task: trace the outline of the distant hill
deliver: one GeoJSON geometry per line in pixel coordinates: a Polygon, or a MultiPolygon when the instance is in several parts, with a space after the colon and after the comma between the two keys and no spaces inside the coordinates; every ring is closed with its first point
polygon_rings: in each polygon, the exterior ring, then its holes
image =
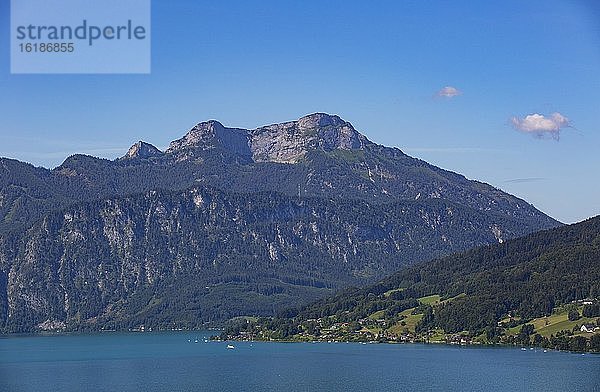
{"type": "MultiPolygon", "coordinates": [[[[549,346],[570,349],[569,343],[556,343],[547,339],[579,331],[579,326],[586,322],[596,326],[600,314],[600,216],[577,224],[539,232],[501,244],[480,247],[464,252],[403,268],[393,275],[365,288],[350,289],[330,298],[323,299],[299,309],[290,309],[281,313],[278,319],[265,321],[246,327],[257,336],[261,335],[288,338],[316,339],[324,333],[333,334],[329,339],[356,339],[362,336],[396,338],[404,334],[423,337],[429,334],[460,334],[472,338],[481,335],[481,341],[492,342],[496,341],[533,343],[533,334],[539,332],[549,346]],[[331,333],[330,325],[344,325],[337,332],[331,333]],[[531,322],[531,330],[522,327],[531,322]]],[[[594,342],[600,343],[600,335],[594,342]]]]}
{"type": "Polygon", "coordinates": [[[399,149],[380,146],[371,142],[340,117],[317,113],[295,121],[249,130],[225,127],[215,120],[198,124],[164,152],[140,140],[123,157],[113,161],[74,154],[52,171],[9,159],[0,159],[0,329],[10,331],[30,331],[39,329],[120,328],[144,324],[162,327],[176,325],[194,326],[239,315],[269,315],[294,303],[306,303],[345,286],[371,283],[407,264],[485,244],[498,243],[538,230],[561,225],[526,202],[490,186],[441,169],[405,155],[399,149]]]}

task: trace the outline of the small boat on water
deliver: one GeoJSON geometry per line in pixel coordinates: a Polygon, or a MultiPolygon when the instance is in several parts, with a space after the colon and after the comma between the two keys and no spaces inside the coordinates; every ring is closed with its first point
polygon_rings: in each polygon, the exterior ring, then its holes
{"type": "Polygon", "coordinates": [[[226,348],[229,349],[233,349],[236,348],[232,345],[228,344],[226,348]]]}

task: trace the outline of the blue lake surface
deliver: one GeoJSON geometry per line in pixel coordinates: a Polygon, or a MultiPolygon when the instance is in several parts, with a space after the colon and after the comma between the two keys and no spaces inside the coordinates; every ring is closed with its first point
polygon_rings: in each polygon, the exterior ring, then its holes
{"type": "Polygon", "coordinates": [[[406,345],[327,343],[258,343],[234,342],[235,349],[228,349],[225,342],[204,342],[211,332],[172,332],[168,333],[107,333],[95,335],[16,337],[0,338],[0,391],[287,391],[600,391],[600,355],[533,350],[522,351],[518,348],[480,348],[411,344],[406,345]]]}

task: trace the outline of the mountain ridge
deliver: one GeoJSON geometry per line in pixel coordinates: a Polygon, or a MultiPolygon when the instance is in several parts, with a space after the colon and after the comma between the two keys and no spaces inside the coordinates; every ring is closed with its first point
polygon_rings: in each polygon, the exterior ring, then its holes
{"type": "Polygon", "coordinates": [[[165,153],[170,154],[177,154],[187,149],[199,148],[208,149],[220,146],[242,156],[249,157],[255,162],[296,163],[301,159],[312,149],[319,148],[324,151],[362,149],[365,144],[374,144],[352,126],[349,122],[342,120],[339,116],[322,113],[312,113],[297,120],[263,126],[253,129],[233,128],[225,126],[217,120],[210,120],[198,123],[181,138],[171,142],[165,153]]]}
{"type": "Polygon", "coordinates": [[[52,206],[59,208],[78,201],[146,191],[153,189],[184,189],[198,183],[236,191],[276,191],[292,195],[350,198],[378,202],[443,198],[485,211],[498,211],[525,222],[532,221],[541,228],[556,226],[560,223],[538,211],[528,203],[481,182],[467,179],[463,176],[434,166],[404,154],[401,150],[372,143],[349,123],[336,116],[316,113],[294,121],[264,126],[251,130],[225,127],[215,120],[199,123],[179,139],[175,140],[164,153],[148,143],[140,142],[133,145],[124,159],[109,160],[78,154],[72,155],[55,169],[34,168],[15,160],[3,164],[4,173],[0,179],[0,232],[15,225],[28,226],[52,206]]]}

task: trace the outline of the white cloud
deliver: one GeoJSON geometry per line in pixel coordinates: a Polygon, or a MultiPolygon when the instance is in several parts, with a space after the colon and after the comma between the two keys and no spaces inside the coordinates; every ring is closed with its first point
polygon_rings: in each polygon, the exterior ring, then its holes
{"type": "Polygon", "coordinates": [[[568,118],[557,112],[555,112],[547,116],[535,113],[528,115],[523,118],[517,117],[512,117],[510,120],[512,125],[516,130],[533,135],[539,138],[543,138],[548,136],[555,140],[559,141],[561,129],[570,127],[570,122],[568,118]]]}
{"type": "Polygon", "coordinates": [[[436,96],[439,97],[448,98],[452,98],[462,94],[462,92],[456,88],[451,86],[446,86],[437,92],[436,96]]]}

